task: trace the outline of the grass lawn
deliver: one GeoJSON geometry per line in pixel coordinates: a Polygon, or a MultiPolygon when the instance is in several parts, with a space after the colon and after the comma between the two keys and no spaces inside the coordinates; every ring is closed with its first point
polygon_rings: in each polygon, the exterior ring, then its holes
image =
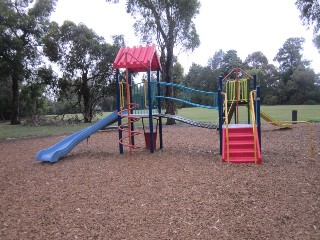
{"type": "MultiPolygon", "coordinates": [[[[39,127],[19,125],[10,125],[10,123],[6,121],[2,121],[0,124],[0,140],[15,138],[30,137],[45,136],[52,135],[69,134],[80,130],[91,125],[92,124],[79,123],[81,124],[66,126],[39,126],[39,127]]],[[[320,122],[320,105],[278,105],[276,106],[262,106],[261,110],[268,114],[271,117],[278,121],[291,121],[292,115],[292,110],[297,110],[298,116],[298,121],[303,121],[320,122]]],[[[185,108],[183,109],[179,109],[177,115],[196,121],[203,122],[218,123],[218,112],[214,110],[199,108],[185,108]]],[[[247,107],[240,107],[240,122],[247,122],[247,107]]],[[[98,120],[110,114],[110,112],[106,112],[101,115],[96,116],[98,120]]],[[[140,121],[137,125],[141,125],[140,121]]]]}
{"type": "MultiPolygon", "coordinates": [[[[320,105],[278,105],[276,106],[261,106],[261,110],[268,114],[271,117],[278,121],[292,121],[292,110],[297,110],[298,121],[320,122],[320,105]]],[[[185,108],[183,109],[179,109],[177,115],[198,121],[203,122],[218,122],[218,111],[214,110],[199,108],[185,108]]],[[[240,122],[247,122],[247,108],[243,106],[239,108],[240,113],[239,118],[240,116],[240,122]]]]}

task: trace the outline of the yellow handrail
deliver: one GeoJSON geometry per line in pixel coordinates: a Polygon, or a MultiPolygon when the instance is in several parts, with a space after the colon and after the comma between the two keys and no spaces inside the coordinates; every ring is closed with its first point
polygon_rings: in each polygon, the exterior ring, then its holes
{"type": "Polygon", "coordinates": [[[253,126],[254,143],[254,160],[256,164],[257,162],[257,155],[256,138],[256,121],[255,117],[254,102],[253,102],[256,96],[256,91],[254,90],[250,92],[250,111],[251,119],[253,126]]]}
{"type": "Polygon", "coordinates": [[[227,155],[227,160],[229,163],[229,145],[228,130],[228,117],[227,104],[228,100],[227,98],[227,94],[223,92],[220,93],[223,95],[224,95],[224,106],[226,110],[225,111],[225,123],[226,135],[226,139],[227,155]]]}
{"type": "MultiPolygon", "coordinates": [[[[231,111],[233,104],[235,104],[235,101],[233,101],[234,99],[230,102],[232,102],[228,111],[227,115],[229,118],[229,115],[231,111]]],[[[228,118],[228,120],[229,120],[229,119],[228,118]]]]}

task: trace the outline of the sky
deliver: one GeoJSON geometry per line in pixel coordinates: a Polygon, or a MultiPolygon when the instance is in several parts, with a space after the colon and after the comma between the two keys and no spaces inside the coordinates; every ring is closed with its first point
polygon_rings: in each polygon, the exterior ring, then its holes
{"type": "MultiPolygon", "coordinates": [[[[276,64],[273,60],[279,50],[287,39],[293,37],[302,37],[306,40],[304,44],[303,58],[311,61],[311,66],[316,73],[320,73],[320,55],[312,42],[312,29],[303,26],[299,17],[299,12],[295,5],[295,0],[200,0],[201,4],[200,12],[194,20],[201,44],[194,52],[184,53],[178,53],[178,61],[183,65],[186,74],[193,62],[206,67],[209,58],[213,56],[215,52],[221,49],[225,52],[232,49],[236,50],[240,58],[244,61],[247,56],[256,51],[261,51],[268,59],[270,63],[276,64]]],[[[57,22],[61,25],[65,20],[70,20],[77,24],[81,22],[93,30],[99,35],[104,37],[107,42],[112,43],[110,36],[123,34],[128,47],[143,45],[135,35],[132,27],[134,20],[125,10],[125,0],[120,0],[119,4],[112,4],[108,3],[104,0],[58,0],[55,12],[52,13],[51,20],[57,22]]]]}

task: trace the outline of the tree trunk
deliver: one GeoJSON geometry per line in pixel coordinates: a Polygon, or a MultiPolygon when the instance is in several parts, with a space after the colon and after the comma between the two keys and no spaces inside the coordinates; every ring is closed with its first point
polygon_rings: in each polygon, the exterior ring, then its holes
{"type": "Polygon", "coordinates": [[[11,116],[11,125],[17,125],[21,123],[20,121],[19,110],[19,75],[14,72],[12,76],[12,97],[11,116]]]}
{"type": "Polygon", "coordinates": [[[93,114],[91,104],[90,88],[88,87],[88,83],[87,72],[86,72],[82,74],[82,83],[81,90],[82,94],[84,103],[84,122],[87,123],[91,123],[93,116],[93,114]]]}
{"type": "MultiPolygon", "coordinates": [[[[172,79],[173,59],[173,49],[167,46],[167,56],[165,60],[164,78],[167,83],[172,83],[172,79]]],[[[166,112],[164,113],[168,114],[175,115],[176,109],[175,101],[168,99],[166,101],[166,112]]],[[[166,90],[165,95],[168,97],[173,97],[173,91],[172,87],[166,87],[166,90]]],[[[168,118],[166,124],[167,125],[172,125],[176,123],[174,119],[172,119],[168,118]]]]}

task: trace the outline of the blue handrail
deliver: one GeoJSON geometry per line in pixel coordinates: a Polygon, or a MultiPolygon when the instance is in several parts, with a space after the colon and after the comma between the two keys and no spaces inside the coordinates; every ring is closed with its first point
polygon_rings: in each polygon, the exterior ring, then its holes
{"type": "Polygon", "coordinates": [[[216,92],[208,92],[201,90],[194,89],[192,88],[177,84],[172,83],[160,82],[159,83],[155,82],[150,82],[154,85],[155,84],[159,84],[161,88],[162,87],[174,87],[180,89],[181,89],[181,98],[175,97],[165,96],[163,90],[161,91],[161,95],[155,97],[157,98],[168,99],[181,102],[184,103],[194,106],[203,108],[214,109],[218,109],[218,93],[216,92]],[[212,99],[210,100],[211,104],[209,105],[205,105],[200,103],[196,103],[196,102],[192,100],[192,93],[198,93],[203,94],[207,96],[212,96],[212,99]]]}

